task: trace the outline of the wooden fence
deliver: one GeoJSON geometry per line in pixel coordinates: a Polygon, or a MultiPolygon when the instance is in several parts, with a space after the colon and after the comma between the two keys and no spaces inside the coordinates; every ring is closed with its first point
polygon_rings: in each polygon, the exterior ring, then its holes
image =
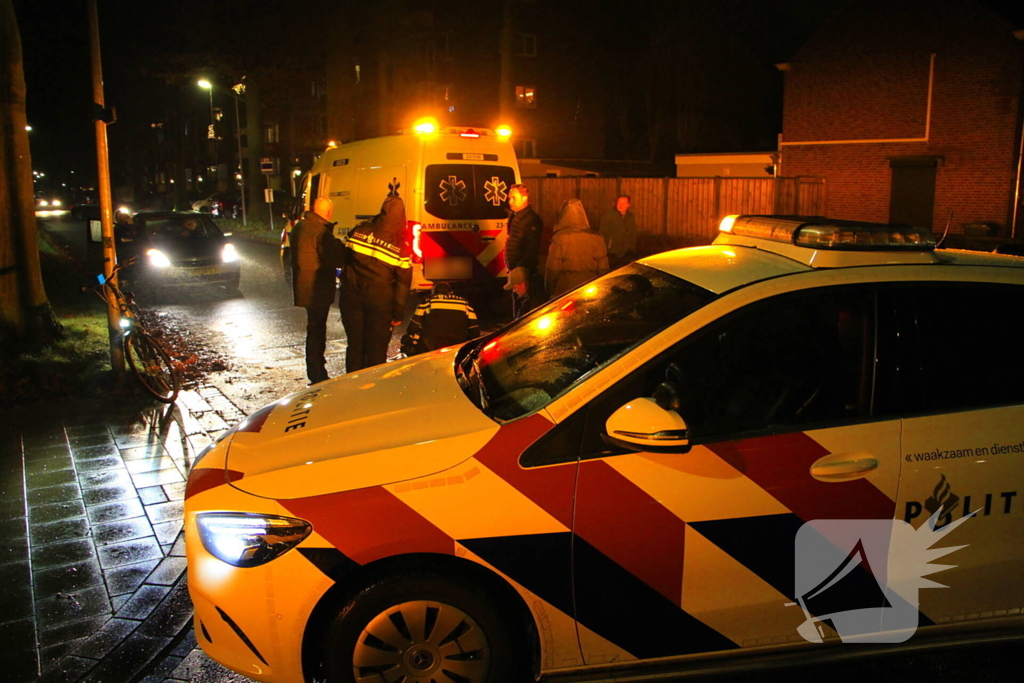
{"type": "Polygon", "coordinates": [[[726,215],[737,214],[823,215],[826,189],[823,178],[802,176],[773,178],[704,177],[700,178],[526,178],[522,181],[530,189],[531,203],[549,229],[556,223],[558,209],[568,198],[578,198],[583,203],[592,227],[597,228],[601,215],[613,207],[620,194],[630,195],[638,227],[638,248],[642,255],[679,247],[710,243],[716,237],[719,222],[726,215]]]}

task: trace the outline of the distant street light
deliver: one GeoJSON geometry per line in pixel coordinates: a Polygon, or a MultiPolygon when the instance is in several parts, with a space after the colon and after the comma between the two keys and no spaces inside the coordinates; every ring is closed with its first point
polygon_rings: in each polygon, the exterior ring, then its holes
{"type": "MultiPolygon", "coordinates": [[[[240,125],[239,104],[239,97],[231,90],[217,87],[217,89],[229,95],[234,99],[236,114],[236,137],[238,149],[238,157],[239,171],[238,176],[241,197],[243,225],[247,225],[246,196],[242,168],[243,164],[242,159],[242,151],[240,125]]],[[[212,92],[215,87],[211,82],[205,79],[201,79],[196,83],[199,87],[206,89],[210,92],[211,112],[211,130],[213,118],[212,92]]]]}
{"type": "Polygon", "coordinates": [[[210,82],[204,79],[198,81],[198,86],[209,91],[210,114],[210,124],[208,132],[208,138],[212,139],[216,139],[215,134],[215,122],[213,102],[212,96],[213,86],[210,82]]]}

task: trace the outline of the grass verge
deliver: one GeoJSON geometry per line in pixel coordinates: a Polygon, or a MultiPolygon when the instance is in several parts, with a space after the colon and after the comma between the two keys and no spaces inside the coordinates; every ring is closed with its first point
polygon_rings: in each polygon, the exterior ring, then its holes
{"type": "Polygon", "coordinates": [[[282,229],[286,220],[280,217],[275,217],[273,229],[268,222],[257,220],[248,220],[245,226],[241,220],[228,218],[216,219],[218,226],[224,231],[266,244],[276,245],[280,243],[282,229]]]}
{"type": "Polygon", "coordinates": [[[93,295],[79,292],[84,281],[55,248],[41,240],[40,257],[46,291],[55,314],[64,329],[63,336],[52,344],[14,356],[4,355],[0,362],[0,407],[12,407],[48,401],[59,401],[96,396],[112,389],[106,315],[103,303],[93,295]]]}

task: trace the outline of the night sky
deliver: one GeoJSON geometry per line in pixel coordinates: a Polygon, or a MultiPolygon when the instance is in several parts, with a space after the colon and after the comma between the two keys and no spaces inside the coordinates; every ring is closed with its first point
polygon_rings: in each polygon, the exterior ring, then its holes
{"type": "MultiPolygon", "coordinates": [[[[95,156],[86,0],[70,0],[60,3],[37,0],[15,0],[14,5],[21,32],[28,96],[28,114],[33,165],[57,183],[95,177],[95,156]]],[[[154,106],[154,92],[170,86],[155,79],[140,77],[139,66],[158,62],[161,55],[176,54],[184,60],[196,46],[189,27],[225,26],[224,35],[230,33],[231,14],[248,5],[246,0],[209,0],[204,3],[181,0],[170,3],[140,2],[136,0],[98,0],[106,101],[122,113],[154,106]]],[[[841,9],[845,0],[635,0],[631,2],[602,3],[604,14],[621,27],[622,49],[645,45],[658,30],[660,20],[685,6],[706,6],[720,29],[740,38],[764,65],[788,60],[813,31],[841,9]]],[[[1024,20],[1024,3],[999,0],[982,3],[1021,25],[1024,20]]],[[[278,45],[294,41],[296,51],[314,36],[308,31],[283,32],[279,35],[253,36],[254,40],[271,41],[278,45]]],[[[196,107],[208,106],[205,92],[178,89],[175,96],[193,99],[196,107]]],[[[112,141],[118,134],[116,123],[107,129],[112,141]]],[[[770,87],[779,90],[781,78],[770,87]]]]}

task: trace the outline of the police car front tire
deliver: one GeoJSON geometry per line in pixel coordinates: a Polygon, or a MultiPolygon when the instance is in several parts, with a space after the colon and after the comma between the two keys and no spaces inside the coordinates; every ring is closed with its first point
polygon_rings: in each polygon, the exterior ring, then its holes
{"type": "Polygon", "coordinates": [[[496,683],[510,683],[521,680],[519,673],[524,659],[517,650],[515,639],[495,602],[471,585],[461,585],[435,577],[404,577],[379,581],[365,589],[345,605],[329,628],[325,661],[327,680],[331,683],[348,683],[364,680],[496,683]]]}

